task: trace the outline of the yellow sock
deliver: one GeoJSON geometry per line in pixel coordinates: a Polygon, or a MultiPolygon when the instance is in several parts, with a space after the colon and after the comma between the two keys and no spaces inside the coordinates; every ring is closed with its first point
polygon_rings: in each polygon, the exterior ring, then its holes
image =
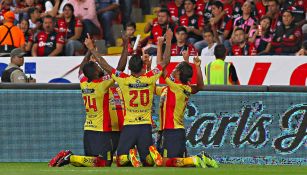
{"type": "Polygon", "coordinates": [[[119,166],[124,166],[129,164],[130,162],[129,157],[128,159],[128,155],[120,155],[119,157],[118,155],[118,160],[117,161],[119,166]]]}
{"type": "Polygon", "coordinates": [[[70,164],[71,164],[78,167],[82,166],[87,167],[94,167],[95,165],[96,157],[84,156],[73,155],[71,156],[70,157],[70,164]]]}
{"type": "Polygon", "coordinates": [[[194,162],[192,157],[186,157],[188,158],[183,158],[184,160],[183,161],[185,166],[194,166],[194,162]]]}
{"type": "Polygon", "coordinates": [[[155,163],[153,159],[150,154],[146,156],[146,161],[147,165],[152,166],[155,164],[155,163]]]}

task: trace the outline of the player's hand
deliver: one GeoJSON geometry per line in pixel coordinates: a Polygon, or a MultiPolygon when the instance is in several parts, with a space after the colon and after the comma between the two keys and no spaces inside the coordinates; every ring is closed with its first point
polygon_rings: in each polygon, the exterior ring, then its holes
{"type": "Polygon", "coordinates": [[[296,56],[304,56],[304,49],[300,49],[296,54],[296,56]]]}
{"type": "Polygon", "coordinates": [[[157,40],[157,44],[158,46],[162,46],[164,42],[164,37],[158,37],[157,40]]]}
{"type": "Polygon", "coordinates": [[[173,33],[171,29],[169,28],[168,28],[165,34],[166,41],[171,41],[173,37],[173,33]]]}
{"type": "Polygon", "coordinates": [[[189,62],[189,51],[188,50],[184,50],[182,53],[183,58],[185,62],[189,62]]]}
{"type": "Polygon", "coordinates": [[[87,38],[86,36],[84,43],[86,47],[90,50],[93,50],[95,48],[94,45],[93,41],[90,36],[88,32],[87,34],[87,38]]]}
{"type": "Polygon", "coordinates": [[[193,61],[196,66],[200,67],[201,63],[201,61],[197,53],[197,56],[193,58],[193,61]]]}

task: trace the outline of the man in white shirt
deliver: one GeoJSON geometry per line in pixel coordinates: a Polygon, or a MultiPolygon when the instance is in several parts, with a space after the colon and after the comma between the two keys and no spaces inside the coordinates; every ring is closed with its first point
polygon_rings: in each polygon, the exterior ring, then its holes
{"type": "Polygon", "coordinates": [[[217,44],[217,43],[214,38],[214,34],[213,34],[212,30],[208,30],[210,29],[206,30],[205,30],[203,35],[204,39],[208,45],[208,46],[202,49],[201,55],[202,57],[205,56],[214,56],[214,51],[215,47],[217,44]]]}

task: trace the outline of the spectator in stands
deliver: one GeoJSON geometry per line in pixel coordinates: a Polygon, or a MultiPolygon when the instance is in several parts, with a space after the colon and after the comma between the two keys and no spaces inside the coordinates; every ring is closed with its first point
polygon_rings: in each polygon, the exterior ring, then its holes
{"type": "Polygon", "coordinates": [[[206,65],[205,71],[206,77],[206,84],[211,85],[240,85],[237,75],[235,67],[230,63],[224,61],[226,57],[227,53],[227,51],[224,45],[220,44],[215,47],[214,52],[216,59],[217,60],[213,61],[206,65]]]}
{"type": "Polygon", "coordinates": [[[29,21],[26,19],[22,19],[19,25],[19,27],[22,31],[24,33],[25,41],[24,47],[23,50],[25,51],[26,55],[26,56],[30,56],[31,55],[31,51],[33,43],[33,33],[31,29],[29,29],[29,21]]]}
{"type": "Polygon", "coordinates": [[[296,56],[307,56],[307,41],[304,41],[302,47],[303,48],[299,50],[296,54],[296,56]]]}
{"type": "Polygon", "coordinates": [[[235,44],[232,47],[232,55],[237,56],[253,56],[257,54],[257,51],[253,43],[248,42],[246,38],[245,39],[245,34],[244,29],[240,28],[236,28],[234,32],[234,39],[233,39],[235,44]]]}
{"type": "Polygon", "coordinates": [[[209,24],[209,21],[212,16],[212,3],[215,1],[213,0],[197,0],[196,5],[196,13],[199,15],[204,17],[204,23],[205,25],[209,24]]]}
{"type": "Polygon", "coordinates": [[[4,23],[1,27],[0,25],[0,53],[9,53],[15,48],[24,48],[25,40],[23,32],[16,26],[14,24],[15,16],[13,12],[11,11],[9,11],[4,14],[4,23]]]}
{"type": "Polygon", "coordinates": [[[222,1],[224,4],[224,10],[226,14],[232,17],[232,19],[236,19],[242,16],[242,8],[241,8],[243,5],[245,1],[246,0],[226,0],[222,1]]]}
{"type": "MultiPolygon", "coordinates": [[[[223,4],[219,1],[214,1],[211,6],[212,14],[213,17],[210,20],[210,25],[216,30],[218,34],[219,40],[223,42],[228,39],[230,38],[230,36],[232,29],[233,24],[232,20],[230,16],[223,12],[223,4]]],[[[193,46],[195,46],[197,50],[201,50],[207,46],[207,43],[204,41],[206,40],[203,40],[198,42],[193,46]]]]}
{"type": "Polygon", "coordinates": [[[212,31],[212,30],[208,28],[207,30],[206,28],[203,35],[204,39],[208,45],[208,46],[202,49],[201,54],[202,59],[205,56],[214,56],[214,50],[218,43],[216,43],[218,42],[214,39],[219,37],[215,37],[214,31],[212,31]]]}
{"type": "Polygon", "coordinates": [[[293,13],[292,11],[287,9],[282,14],[282,25],[278,27],[273,38],[272,47],[271,52],[275,54],[284,54],[289,55],[294,54],[301,48],[302,40],[302,34],[301,27],[296,26],[294,23],[294,18],[293,13]]]}
{"type": "Polygon", "coordinates": [[[37,81],[31,77],[29,78],[28,78],[20,67],[23,66],[24,62],[24,58],[25,52],[20,48],[14,48],[10,53],[11,61],[2,74],[1,80],[2,82],[17,83],[34,83],[37,81]]]}
{"type": "Polygon", "coordinates": [[[81,37],[83,29],[83,25],[80,19],[74,16],[74,8],[71,3],[67,3],[64,7],[63,12],[63,18],[58,19],[58,20],[56,24],[55,31],[63,36],[64,36],[65,43],[64,54],[66,56],[74,56],[76,52],[81,50],[83,49],[83,45],[81,41],[81,37]]]}
{"type": "Polygon", "coordinates": [[[195,0],[185,0],[184,3],[185,11],[186,13],[182,16],[180,17],[179,21],[179,25],[182,26],[186,27],[188,33],[188,37],[187,41],[192,44],[193,44],[202,39],[202,34],[204,26],[204,21],[203,16],[199,16],[199,15],[195,13],[196,4],[195,0]]]}
{"type": "Polygon", "coordinates": [[[118,0],[96,0],[96,4],[97,14],[99,18],[101,26],[102,26],[103,30],[103,35],[106,42],[106,46],[108,47],[113,46],[115,45],[115,41],[113,33],[112,24],[112,20],[114,19],[116,14],[115,10],[118,9],[119,5],[119,4],[118,0]]]}
{"type": "Polygon", "coordinates": [[[177,23],[180,17],[185,14],[184,6],[183,4],[184,0],[175,0],[173,1],[168,3],[167,5],[167,9],[168,9],[170,13],[171,19],[173,22],[177,23]]]}
{"type": "Polygon", "coordinates": [[[171,56],[182,56],[183,51],[187,51],[188,55],[192,56],[196,56],[198,51],[196,50],[192,44],[188,43],[186,39],[187,39],[187,31],[185,27],[181,26],[179,26],[176,30],[175,36],[176,38],[176,43],[173,43],[171,46],[171,56]]]}
{"type": "Polygon", "coordinates": [[[158,13],[157,24],[154,24],[151,30],[151,33],[150,38],[153,44],[157,44],[157,38],[164,35],[168,27],[174,29],[174,24],[170,22],[170,14],[168,10],[163,8],[158,13]]]}
{"type": "Polygon", "coordinates": [[[292,12],[294,17],[294,23],[300,26],[305,19],[305,14],[307,6],[307,4],[306,0],[288,0],[283,3],[282,9],[291,9],[292,12]]]}
{"type": "Polygon", "coordinates": [[[94,0],[68,0],[67,2],[72,4],[74,8],[74,15],[82,21],[83,25],[83,31],[82,38],[85,38],[88,32],[91,36],[95,35],[99,35],[100,33],[100,25],[98,20],[96,11],[95,2],[94,0]]]}
{"type": "Polygon", "coordinates": [[[255,5],[256,9],[257,18],[260,19],[267,13],[268,0],[258,0],[255,5]]]}
{"type": "Polygon", "coordinates": [[[44,31],[39,32],[35,38],[34,44],[32,50],[32,56],[58,56],[62,53],[65,41],[64,41],[64,36],[58,33],[54,30],[55,22],[53,17],[48,15],[49,16],[44,17],[43,22],[43,27],[44,31]]]}
{"type": "Polygon", "coordinates": [[[254,29],[251,30],[248,41],[254,44],[257,50],[258,55],[264,55],[269,53],[271,48],[272,35],[270,31],[271,19],[271,18],[267,16],[263,16],[260,21],[260,25],[258,25],[258,28],[254,29]]]}
{"type": "Polygon", "coordinates": [[[280,4],[278,0],[268,0],[268,10],[266,14],[266,16],[268,16],[272,18],[271,29],[270,29],[272,33],[274,33],[277,27],[281,26],[282,22],[282,16],[280,12],[280,4]]]}
{"type": "Polygon", "coordinates": [[[38,32],[40,29],[41,31],[42,23],[39,10],[37,8],[33,7],[31,7],[30,9],[29,7],[28,14],[29,18],[28,23],[29,21],[29,27],[32,31],[34,33],[38,32]]]}
{"type": "Polygon", "coordinates": [[[135,22],[128,22],[125,27],[125,31],[129,41],[128,42],[128,52],[131,56],[133,53],[133,48],[136,40],[136,36],[134,34],[136,30],[136,26],[135,22]]]}
{"type": "MultiPolygon", "coordinates": [[[[18,14],[17,17],[18,15],[20,19],[28,19],[30,18],[28,14],[30,8],[35,8],[37,6],[34,0],[25,0],[24,3],[25,4],[19,3],[19,7],[17,4],[17,7],[12,11],[16,14],[18,14]]],[[[10,6],[14,8],[12,3],[10,6]]]]}
{"type": "Polygon", "coordinates": [[[246,39],[247,37],[248,39],[248,34],[249,34],[251,29],[256,25],[257,21],[252,15],[252,7],[250,2],[248,1],[247,1],[243,4],[242,9],[242,16],[234,20],[234,29],[238,28],[242,28],[244,31],[246,39]]]}

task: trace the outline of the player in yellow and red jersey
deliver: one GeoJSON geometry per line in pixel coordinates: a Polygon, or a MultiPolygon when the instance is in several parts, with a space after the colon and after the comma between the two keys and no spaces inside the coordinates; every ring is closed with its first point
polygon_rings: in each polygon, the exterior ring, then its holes
{"type": "MultiPolygon", "coordinates": [[[[188,62],[189,56],[186,50],[183,54],[185,61],[178,64],[172,73],[169,77],[164,76],[167,86],[163,87],[157,87],[155,93],[160,96],[160,108],[159,112],[160,120],[160,128],[162,131],[162,149],[161,149],[163,156],[163,166],[174,167],[191,166],[202,167],[206,167],[206,162],[207,164],[209,159],[205,156],[200,156],[186,157],[186,143],[184,121],[184,115],[185,111],[190,95],[196,93],[200,90],[204,88],[203,78],[200,65],[201,61],[198,57],[194,57],[194,63],[196,67],[197,73],[197,85],[190,85],[189,82],[192,77],[193,73],[192,66],[188,62]]],[[[150,153],[155,155],[155,148],[152,147],[153,152],[150,153]]]]}
{"type": "MultiPolygon", "coordinates": [[[[117,147],[121,130],[123,126],[125,112],[123,102],[123,97],[120,88],[114,86],[114,81],[109,74],[106,74],[99,64],[93,59],[89,60],[92,53],[88,52],[80,66],[79,74],[80,84],[86,112],[86,120],[84,126],[84,140],[83,140],[85,156],[72,155],[72,154],[69,150],[60,152],[55,158],[50,161],[49,166],[61,166],[70,163],[76,166],[111,166],[114,152],[115,152],[117,147]]],[[[128,54],[127,49],[124,49],[120,60],[117,69],[123,71],[125,68],[128,54]]],[[[127,38],[123,36],[124,44],[127,48],[127,38]]]]}
{"type": "MultiPolygon", "coordinates": [[[[152,119],[151,119],[153,95],[156,82],[162,74],[162,70],[166,67],[170,60],[170,53],[171,41],[173,33],[169,28],[166,33],[166,48],[163,57],[154,69],[146,73],[144,71],[142,58],[138,55],[134,55],[130,58],[128,67],[131,71],[131,75],[126,74],[113,68],[107,63],[105,59],[101,57],[97,62],[100,62],[104,70],[111,74],[113,79],[117,82],[123,93],[125,105],[126,113],[124,117],[124,126],[121,134],[117,151],[118,157],[117,166],[127,166],[131,162],[133,166],[137,167],[142,165],[147,166],[153,166],[154,164],[153,160],[149,152],[149,147],[153,144],[152,137],[152,119]],[[135,157],[135,150],[133,149],[136,145],[140,156],[141,162],[134,161],[135,157]]],[[[94,48],[91,39],[88,38],[84,41],[87,47],[94,55],[98,57],[97,53],[94,48]]],[[[158,48],[161,53],[163,42],[160,42],[158,48]]],[[[160,53],[157,57],[162,56],[160,53]]]]}

